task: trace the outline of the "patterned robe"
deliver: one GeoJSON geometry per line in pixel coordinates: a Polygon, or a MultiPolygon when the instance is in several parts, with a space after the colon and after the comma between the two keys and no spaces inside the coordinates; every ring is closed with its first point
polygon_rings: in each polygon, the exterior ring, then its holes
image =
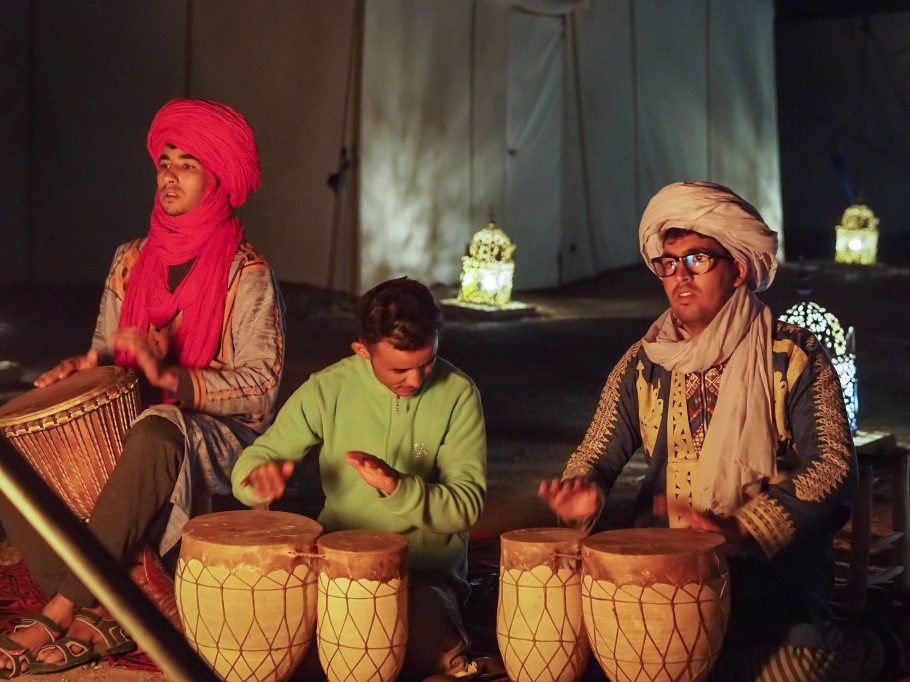
{"type": "MultiPolygon", "coordinates": [[[[230,472],[240,452],[265,430],[272,420],[284,360],[284,306],[278,285],[267,262],[248,242],[242,242],[231,264],[221,338],[218,350],[209,367],[181,370],[181,381],[190,381],[192,386],[192,404],[153,404],[139,415],[139,419],[152,415],[164,417],[180,428],[186,439],[187,453],[171,500],[173,507],[158,549],[162,555],[179,541],[183,526],[190,517],[195,495],[197,502],[206,501],[211,494],[230,494],[230,472]]],[[[118,327],[125,288],[145,240],[140,238],[117,248],[104,290],[92,342],[103,364],[113,364],[115,351],[110,338],[118,327]]],[[[179,312],[170,324],[160,329],[150,325],[149,338],[165,355],[183,317],[179,312]]],[[[181,386],[179,395],[190,394],[181,386]]]]}
{"type": "MultiPolygon", "coordinates": [[[[757,541],[756,555],[741,563],[740,574],[755,572],[760,584],[749,582],[753,595],[734,594],[734,614],[737,597],[747,598],[778,622],[810,622],[828,615],[827,602],[833,578],[831,543],[834,532],[844,523],[857,479],[857,465],[839,380],[823,347],[809,331],[778,320],[772,333],[773,417],[777,440],[777,476],[764,482],[761,492],[734,513],[757,541]]],[[[692,504],[691,485],[698,467],[701,448],[716,403],[724,365],[689,374],[668,370],[649,361],[639,341],[626,353],[608,377],[596,413],[581,445],[570,457],[562,478],[580,477],[596,482],[606,494],[633,453],[641,446],[648,465],[637,510],[648,515],[655,495],[692,504]]],[[[677,525],[678,519],[669,518],[670,526],[677,525]]]]}

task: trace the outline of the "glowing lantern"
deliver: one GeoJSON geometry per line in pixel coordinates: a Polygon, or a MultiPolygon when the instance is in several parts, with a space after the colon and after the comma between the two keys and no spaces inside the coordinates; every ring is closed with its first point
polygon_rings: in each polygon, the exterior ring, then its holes
{"type": "Polygon", "coordinates": [[[781,320],[804,328],[813,333],[825,347],[831,359],[841,384],[851,432],[857,432],[858,399],[855,357],[855,336],[853,326],[845,333],[843,328],[835,316],[814,302],[803,302],[793,306],[780,316],[781,320]]]}
{"type": "Polygon", "coordinates": [[[879,221],[869,207],[863,204],[856,204],[847,208],[843,215],[840,225],[836,226],[836,262],[862,264],[867,265],[876,263],[878,237],[877,225],[879,221]]]}
{"type": "Polygon", "coordinates": [[[504,231],[498,228],[492,216],[487,226],[476,233],[471,241],[467,256],[462,257],[463,265],[460,288],[457,302],[491,306],[506,306],[510,302],[515,264],[512,259],[512,255],[516,248],[504,231]]]}

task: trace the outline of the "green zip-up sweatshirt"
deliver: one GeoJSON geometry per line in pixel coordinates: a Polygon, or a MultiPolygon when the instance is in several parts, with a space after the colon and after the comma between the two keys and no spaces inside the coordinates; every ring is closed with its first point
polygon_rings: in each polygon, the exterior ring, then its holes
{"type": "Polygon", "coordinates": [[[280,460],[300,461],[312,450],[318,451],[321,482],[327,499],[318,520],[327,532],[352,529],[386,530],[403,534],[409,541],[408,563],[411,571],[438,575],[453,585],[464,599],[470,593],[466,578],[468,531],[481,515],[486,491],[486,436],[479,393],[471,379],[441,357],[419,391],[411,397],[399,397],[375,378],[369,360],[354,355],[312,375],[288,400],[269,429],[242,453],[232,472],[233,494],[249,507],[261,502],[249,487],[239,486],[252,470],[266,462],[280,460]],[[396,490],[389,495],[373,489],[344,458],[345,451],[359,450],[380,457],[401,474],[396,490]]]}

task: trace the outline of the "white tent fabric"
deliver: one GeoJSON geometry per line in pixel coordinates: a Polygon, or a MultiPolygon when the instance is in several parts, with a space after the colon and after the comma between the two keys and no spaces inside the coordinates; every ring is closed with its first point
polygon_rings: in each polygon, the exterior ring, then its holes
{"type": "Polygon", "coordinates": [[[391,276],[407,274],[430,283],[456,284],[470,236],[486,224],[490,208],[517,245],[516,289],[549,287],[638,262],[636,227],[645,202],[663,183],[683,179],[708,179],[728,184],[756,204],[773,228],[781,224],[774,81],[772,0],[312,0],[302,3],[251,3],[241,0],[161,0],[153,6],[140,3],[7,0],[0,4],[0,38],[8,58],[0,82],[0,117],[7,163],[0,186],[5,266],[0,281],[97,282],[107,270],[113,247],[146,231],[154,178],[143,140],[156,108],[175,96],[210,98],[232,105],[247,116],[257,135],[264,171],[263,188],[240,210],[249,239],[267,255],[281,280],[359,292],[391,276]],[[343,149],[351,162],[334,194],[325,181],[339,169],[343,149]],[[110,25],[104,41],[83,40],[110,25]],[[168,31],[161,32],[158,17],[169,16],[168,31]]]}
{"type": "Polygon", "coordinates": [[[392,275],[407,274],[432,282],[456,282],[465,246],[493,209],[500,225],[516,242],[516,288],[549,287],[637,261],[636,226],[645,202],[662,185],[678,180],[707,179],[727,184],[754,203],[772,227],[780,230],[781,213],[774,88],[773,7],[771,0],[594,0],[589,3],[489,0],[453,3],[442,0],[370,0],[367,10],[360,207],[361,230],[365,243],[360,266],[364,287],[392,275]],[[371,164],[387,165],[393,149],[397,166],[412,171],[392,177],[371,164]],[[417,130],[439,131],[439,135],[418,140],[402,133],[417,130]],[[406,65],[407,78],[399,78],[393,65],[406,65]],[[402,245],[419,245],[418,254],[402,245]]]}

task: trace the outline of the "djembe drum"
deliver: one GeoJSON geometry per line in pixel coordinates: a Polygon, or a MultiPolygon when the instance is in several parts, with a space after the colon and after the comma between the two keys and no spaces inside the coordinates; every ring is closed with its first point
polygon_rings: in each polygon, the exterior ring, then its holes
{"type": "Polygon", "coordinates": [[[582,675],[589,659],[590,649],[583,626],[579,546],[585,532],[567,528],[533,528],[506,532],[501,537],[500,579],[497,612],[497,640],[509,678],[515,682],[576,682],[582,675]]]}
{"type": "Polygon", "coordinates": [[[36,388],[6,403],[0,410],[0,431],[75,514],[84,520],[88,518],[103,487],[109,478],[120,456],[124,435],[141,410],[137,374],[117,366],[104,366],[77,372],[45,388],[36,388]]]}
{"type": "Polygon", "coordinates": [[[330,682],[390,682],[396,679],[404,662],[408,636],[407,618],[408,606],[407,540],[401,535],[385,531],[349,530],[329,533],[319,538],[317,548],[320,560],[317,624],[317,638],[320,662],[330,682]]]}
{"type": "Polygon", "coordinates": [[[316,574],[313,551],[316,539],[322,532],[322,527],[312,519],[287,512],[242,510],[207,514],[190,520],[184,528],[175,581],[177,605],[188,641],[221,679],[230,682],[275,682],[286,680],[303,658],[313,638],[316,616],[316,574]]]}
{"type": "Polygon", "coordinates": [[[615,681],[700,681],[706,678],[721,649],[729,613],[729,577],[725,555],[720,551],[725,539],[719,534],[688,529],[644,528],[601,532],[582,540],[582,598],[585,624],[593,652],[609,679],[615,681]]]}

